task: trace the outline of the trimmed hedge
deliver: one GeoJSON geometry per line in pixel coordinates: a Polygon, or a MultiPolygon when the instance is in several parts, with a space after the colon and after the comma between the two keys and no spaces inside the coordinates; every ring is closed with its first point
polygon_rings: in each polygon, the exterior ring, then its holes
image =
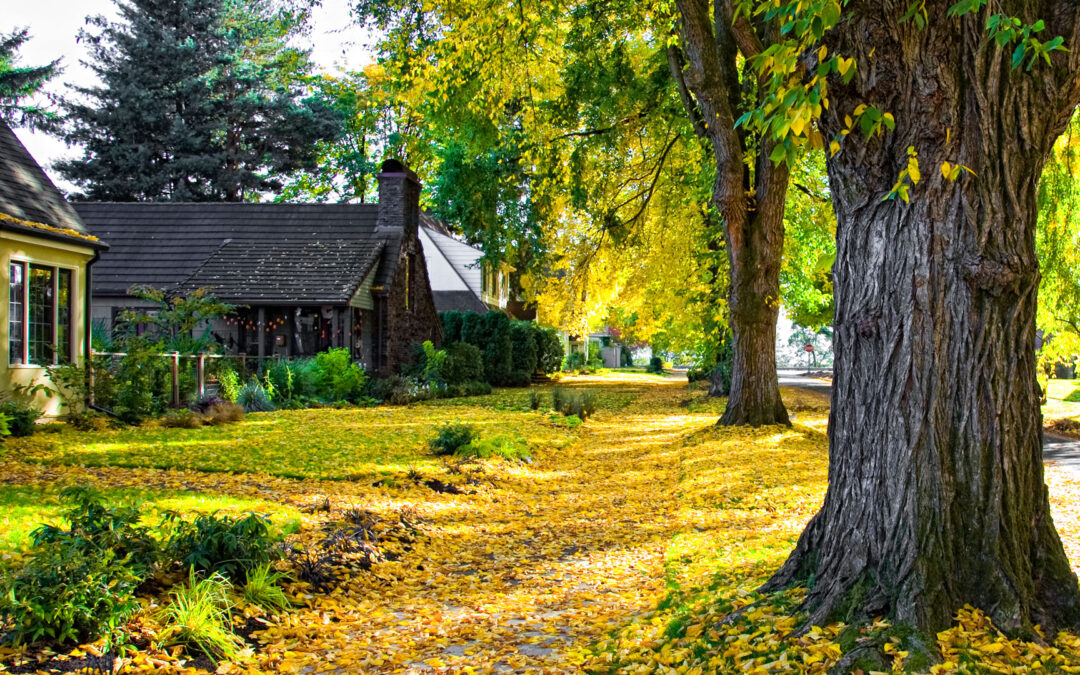
{"type": "MultiPolygon", "coordinates": [[[[467,358],[465,348],[455,346],[460,342],[478,349],[482,370],[482,379],[492,385],[505,386],[527,386],[535,372],[550,373],[559,369],[563,356],[562,344],[556,332],[527,321],[512,321],[505,313],[494,311],[484,314],[452,311],[440,313],[449,362],[467,358]]],[[[446,378],[449,383],[458,377],[447,371],[446,378]]],[[[456,365],[449,370],[456,370],[456,365]]]]}

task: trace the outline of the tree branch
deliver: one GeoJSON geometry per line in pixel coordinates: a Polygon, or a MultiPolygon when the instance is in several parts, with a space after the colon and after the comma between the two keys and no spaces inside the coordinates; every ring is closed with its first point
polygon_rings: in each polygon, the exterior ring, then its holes
{"type": "Polygon", "coordinates": [[[682,52],[676,45],[670,45],[667,50],[668,63],[679,94],[695,132],[699,137],[707,138],[707,131],[702,113],[696,101],[687,86],[684,74],[685,62],[682,52]]]}

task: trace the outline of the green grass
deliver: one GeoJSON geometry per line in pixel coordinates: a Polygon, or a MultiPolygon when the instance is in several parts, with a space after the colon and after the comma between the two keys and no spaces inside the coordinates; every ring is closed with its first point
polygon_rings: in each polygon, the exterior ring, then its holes
{"type": "MultiPolygon", "coordinates": [[[[101,488],[104,501],[143,504],[145,511],[144,523],[156,525],[162,513],[170,510],[185,514],[210,513],[217,511],[240,513],[255,511],[269,516],[276,525],[284,527],[287,523],[299,518],[300,514],[293,508],[261,500],[185,491],[165,491],[128,488],[101,488]]],[[[36,486],[0,485],[0,552],[7,553],[18,551],[29,545],[31,532],[43,523],[60,524],[61,514],[68,508],[59,497],[64,485],[51,484],[36,486]]]]}
{"type": "Polygon", "coordinates": [[[519,390],[510,397],[502,395],[464,399],[461,406],[439,405],[435,402],[403,407],[388,406],[339,410],[322,409],[253,414],[237,424],[196,429],[172,429],[150,426],[102,432],[80,432],[70,429],[5,442],[0,449],[6,459],[55,465],[106,466],[134,468],[187,469],[209,472],[267,473],[287,478],[362,479],[397,474],[412,468],[437,467],[439,462],[426,446],[437,426],[457,421],[475,424],[482,434],[509,433],[523,438],[535,447],[560,447],[576,436],[573,432],[538,422],[539,413],[512,409],[519,396],[527,409],[527,390],[519,390]]]}

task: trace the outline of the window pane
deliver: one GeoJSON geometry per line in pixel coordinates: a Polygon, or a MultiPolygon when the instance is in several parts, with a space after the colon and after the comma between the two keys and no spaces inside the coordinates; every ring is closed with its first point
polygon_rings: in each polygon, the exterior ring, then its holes
{"type": "Polygon", "coordinates": [[[42,365],[53,363],[54,339],[54,268],[30,265],[29,286],[29,323],[28,327],[30,363],[42,365]]]}
{"type": "Polygon", "coordinates": [[[72,271],[68,269],[59,269],[57,287],[57,326],[56,331],[57,361],[61,363],[71,362],[73,353],[71,320],[72,314],[71,306],[72,296],[72,271]]]}
{"type": "Polygon", "coordinates": [[[10,266],[9,297],[9,363],[14,364],[24,364],[25,330],[24,320],[25,306],[24,302],[25,294],[25,282],[26,268],[24,263],[12,262],[10,266]]]}

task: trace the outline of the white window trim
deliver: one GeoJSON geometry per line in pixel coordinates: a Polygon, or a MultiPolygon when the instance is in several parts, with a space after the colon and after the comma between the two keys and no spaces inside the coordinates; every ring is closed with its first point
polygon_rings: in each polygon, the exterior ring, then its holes
{"type": "MultiPolygon", "coordinates": [[[[71,362],[77,361],[76,339],[75,302],[77,295],[79,267],[61,263],[49,262],[13,256],[8,259],[8,304],[10,308],[10,291],[11,287],[10,268],[12,264],[24,264],[23,299],[23,320],[22,324],[23,336],[23,363],[11,363],[11,353],[8,354],[8,369],[40,370],[50,365],[59,365],[54,353],[53,364],[37,364],[29,363],[29,320],[30,304],[29,300],[30,284],[30,266],[49,267],[55,270],[66,269],[71,271],[70,306],[70,331],[68,351],[71,362]]],[[[56,301],[59,296],[59,280],[60,276],[57,272],[53,277],[53,336],[55,340],[59,324],[59,305],[56,301]]],[[[10,333],[8,343],[10,351],[10,333]]]]}

